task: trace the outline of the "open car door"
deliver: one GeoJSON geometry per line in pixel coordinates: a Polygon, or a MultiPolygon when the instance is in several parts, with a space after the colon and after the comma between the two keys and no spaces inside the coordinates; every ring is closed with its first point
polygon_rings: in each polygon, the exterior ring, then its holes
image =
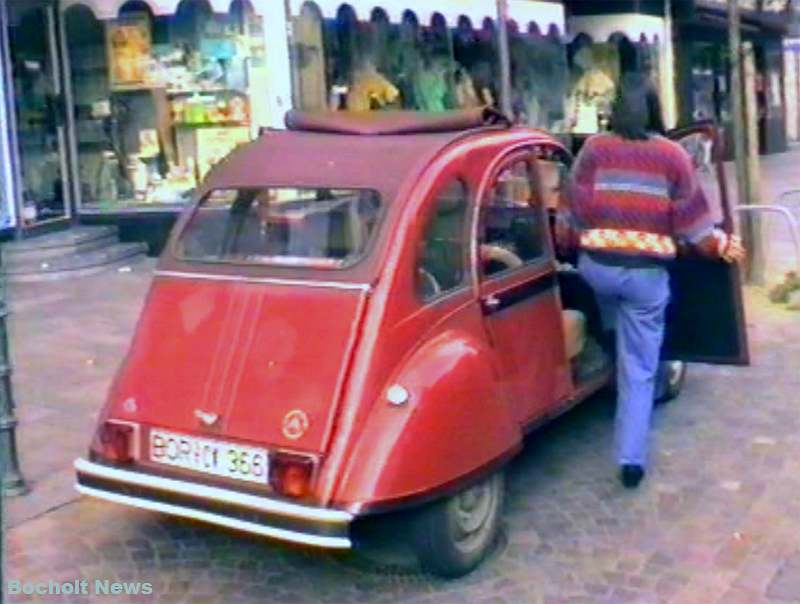
{"type": "MultiPolygon", "coordinates": [[[[671,267],[672,300],[667,311],[667,327],[662,357],[667,360],[744,365],[749,364],[749,352],[746,332],[740,269],[738,265],[704,258],[690,251],[683,251],[671,267]]],[[[719,131],[711,122],[694,125],[669,132],[669,137],[682,145],[692,157],[699,179],[719,226],[728,233],[733,233],[733,222],[724,173],[722,139],[719,131]]]]}

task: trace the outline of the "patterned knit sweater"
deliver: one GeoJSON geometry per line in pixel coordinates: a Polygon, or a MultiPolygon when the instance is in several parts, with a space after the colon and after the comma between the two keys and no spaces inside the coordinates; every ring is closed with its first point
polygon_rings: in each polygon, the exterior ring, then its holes
{"type": "Polygon", "coordinates": [[[572,173],[570,206],[573,225],[580,233],[580,248],[612,257],[669,260],[676,256],[676,238],[695,243],[707,236],[714,226],[708,203],[696,177],[691,159],[681,146],[661,136],[656,136],[640,141],[626,140],[611,134],[599,134],[587,140],[577,158],[572,173]]]}

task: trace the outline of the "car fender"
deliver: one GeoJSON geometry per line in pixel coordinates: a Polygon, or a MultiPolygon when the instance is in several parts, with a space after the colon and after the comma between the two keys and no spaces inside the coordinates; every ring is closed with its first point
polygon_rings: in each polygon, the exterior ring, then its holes
{"type": "Polygon", "coordinates": [[[337,504],[353,510],[384,509],[442,494],[510,457],[521,447],[522,431],[514,421],[492,365],[492,350],[482,338],[477,338],[465,330],[447,329],[429,339],[410,354],[387,382],[367,418],[345,468],[334,499],[337,504]],[[399,386],[408,393],[408,401],[389,400],[386,395],[393,386],[396,395],[399,386]]]}

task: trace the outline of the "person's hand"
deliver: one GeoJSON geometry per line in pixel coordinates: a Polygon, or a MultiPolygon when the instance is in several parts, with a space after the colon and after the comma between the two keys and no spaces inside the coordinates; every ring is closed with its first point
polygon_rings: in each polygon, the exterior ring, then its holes
{"type": "Polygon", "coordinates": [[[728,234],[720,229],[715,229],[713,235],[717,245],[717,254],[719,258],[729,263],[734,263],[743,261],[746,257],[746,251],[743,245],[740,237],[734,234],[728,234]]]}
{"type": "Polygon", "coordinates": [[[721,258],[727,262],[732,263],[742,262],[746,257],[746,251],[739,236],[730,234],[727,247],[721,255],[721,258]]]}

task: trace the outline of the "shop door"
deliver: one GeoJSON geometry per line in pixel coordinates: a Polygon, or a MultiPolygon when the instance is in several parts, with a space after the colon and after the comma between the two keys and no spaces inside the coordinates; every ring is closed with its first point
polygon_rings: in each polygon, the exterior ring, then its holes
{"type": "Polygon", "coordinates": [[[10,0],[8,4],[8,38],[14,118],[12,124],[14,144],[18,219],[21,227],[27,230],[39,226],[65,221],[71,217],[69,189],[64,180],[67,173],[65,122],[65,106],[57,50],[56,10],[54,3],[36,0],[10,0]]]}

